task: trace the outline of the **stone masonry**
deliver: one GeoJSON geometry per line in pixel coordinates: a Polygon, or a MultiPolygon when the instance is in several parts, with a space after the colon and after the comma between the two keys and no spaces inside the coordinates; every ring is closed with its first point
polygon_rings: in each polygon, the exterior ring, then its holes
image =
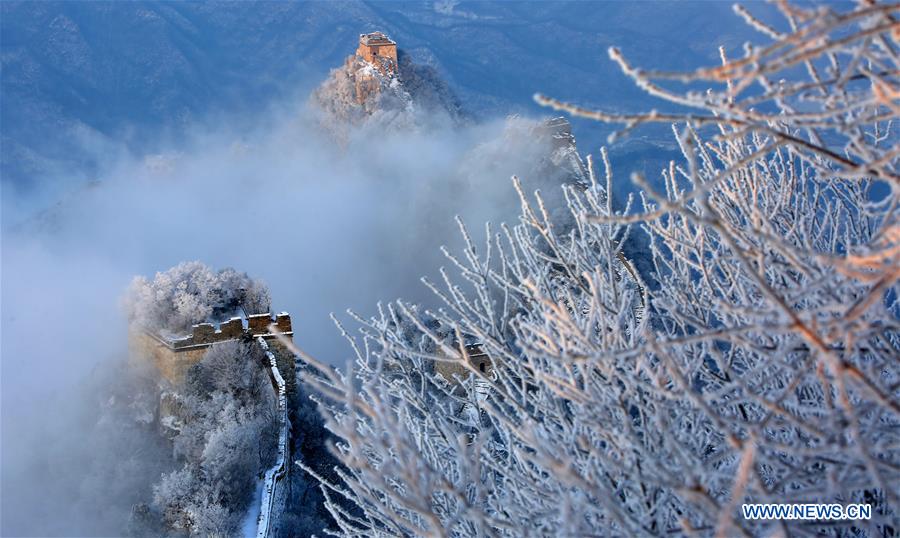
{"type": "Polygon", "coordinates": [[[386,76],[397,75],[398,71],[398,67],[397,44],[382,32],[372,32],[374,33],[361,34],[359,40],[359,45],[355,55],[360,57],[367,62],[373,65],[386,76]]]}
{"type": "Polygon", "coordinates": [[[293,355],[284,348],[277,339],[277,333],[292,339],[293,334],[290,314],[281,313],[274,317],[269,313],[251,315],[246,318],[248,327],[244,328],[242,318],[236,317],[219,324],[218,330],[213,324],[205,323],[194,325],[190,334],[180,338],[169,339],[141,327],[133,327],[130,336],[130,344],[136,356],[144,356],[151,359],[164,379],[176,385],[181,383],[190,367],[201,361],[209,347],[217,343],[240,339],[246,337],[262,337],[270,344],[289,385],[289,392],[294,390],[294,378],[293,355]],[[274,332],[270,332],[269,326],[275,324],[274,332]]]}

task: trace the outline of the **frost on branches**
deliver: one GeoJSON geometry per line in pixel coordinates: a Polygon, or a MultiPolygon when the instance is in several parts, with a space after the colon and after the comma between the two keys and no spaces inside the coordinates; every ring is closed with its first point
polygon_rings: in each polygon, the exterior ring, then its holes
{"type": "Polygon", "coordinates": [[[357,357],[350,372],[336,371],[304,356],[319,372],[310,378],[320,392],[321,409],[339,440],[340,480],[322,482],[341,534],[359,536],[682,535],[881,535],[896,532],[900,519],[900,333],[900,223],[898,219],[900,146],[894,123],[900,113],[900,6],[862,2],[852,11],[836,13],[828,5],[809,10],[778,4],[787,21],[775,29],[738,7],[740,16],[774,41],[765,48],[746,47],[744,56],[687,74],[633,68],[616,49],[610,55],[640,87],[670,103],[694,109],[689,115],[656,112],[623,116],[588,110],[540,96],[539,102],[573,114],[624,125],[626,131],[648,122],[671,122],[685,158],[662,171],[666,192],[655,192],[643,178],[634,176],[642,194],[624,209],[609,204],[610,166],[603,152],[603,174],[591,169],[589,188],[564,191],[576,226],[564,233],[555,228],[541,199],[521,192],[522,214],[518,225],[487,230],[486,243],[477,247],[463,227],[468,245],[439,283],[427,282],[444,304],[432,313],[402,302],[385,307],[350,337],[357,357]],[[871,503],[871,521],[780,522],[746,521],[740,514],[741,503],[809,503],[871,503]],[[619,247],[638,229],[649,235],[653,273],[637,275],[619,247]],[[467,360],[474,340],[492,365],[484,373],[467,360]],[[444,360],[466,374],[446,381],[434,366],[444,360]]]}
{"type": "Polygon", "coordinates": [[[181,467],[162,475],[153,488],[153,509],[158,513],[167,529],[195,536],[235,536],[253,497],[258,478],[275,459],[278,434],[275,397],[263,366],[264,352],[254,343],[230,341],[210,347],[203,360],[191,368],[178,399],[183,425],[174,437],[172,447],[174,459],[181,467]]]}
{"type": "Polygon", "coordinates": [[[142,277],[136,277],[131,285],[126,302],[131,322],[150,329],[177,335],[189,332],[192,325],[207,321],[218,322],[229,318],[241,309],[247,314],[265,313],[271,311],[268,287],[262,282],[230,268],[216,271],[198,261],[182,263],[164,272],[158,272],[152,281],[142,277]]]}

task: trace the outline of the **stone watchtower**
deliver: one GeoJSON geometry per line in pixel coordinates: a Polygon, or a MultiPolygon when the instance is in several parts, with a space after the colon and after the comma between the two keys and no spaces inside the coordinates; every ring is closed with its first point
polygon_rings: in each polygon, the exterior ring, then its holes
{"type": "Polygon", "coordinates": [[[366,34],[361,34],[359,40],[359,46],[357,50],[356,55],[375,66],[381,73],[387,76],[398,74],[397,44],[386,35],[379,31],[366,34]]]}

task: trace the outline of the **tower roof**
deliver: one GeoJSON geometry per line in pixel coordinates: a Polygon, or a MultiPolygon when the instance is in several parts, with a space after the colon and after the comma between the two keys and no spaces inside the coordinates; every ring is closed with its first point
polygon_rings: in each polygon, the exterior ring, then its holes
{"type": "Polygon", "coordinates": [[[397,45],[387,35],[379,31],[365,34],[360,34],[360,44],[367,45],[397,45]]]}

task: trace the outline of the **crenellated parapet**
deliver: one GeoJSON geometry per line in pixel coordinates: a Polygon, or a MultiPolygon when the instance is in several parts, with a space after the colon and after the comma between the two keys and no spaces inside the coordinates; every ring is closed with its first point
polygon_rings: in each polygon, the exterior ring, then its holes
{"type": "MultiPolygon", "coordinates": [[[[291,318],[288,313],[283,312],[274,316],[270,313],[266,313],[250,315],[246,318],[234,317],[217,325],[209,323],[194,324],[190,334],[174,338],[164,336],[147,329],[136,327],[131,330],[131,346],[142,355],[152,358],[163,377],[174,383],[179,383],[184,377],[188,369],[201,360],[209,347],[218,343],[248,338],[262,338],[268,341],[274,341],[279,334],[292,339],[293,334],[291,318]]],[[[293,379],[289,386],[293,390],[293,379]]]]}
{"type": "Polygon", "coordinates": [[[148,358],[154,362],[162,377],[171,383],[160,396],[158,422],[161,433],[171,439],[183,429],[190,419],[183,411],[183,398],[178,394],[190,368],[202,361],[210,348],[220,343],[238,340],[260,347],[265,356],[265,364],[274,390],[278,425],[277,445],[276,462],[265,472],[257,528],[257,538],[267,538],[271,535],[281,536],[285,531],[279,518],[290,497],[291,451],[291,425],[289,410],[295,406],[297,394],[297,380],[294,356],[281,337],[291,339],[293,334],[291,316],[283,312],[274,316],[270,313],[255,314],[245,317],[233,317],[219,324],[203,323],[193,325],[190,334],[176,338],[169,338],[142,327],[132,326],[130,337],[134,357],[148,358]]]}
{"type": "Polygon", "coordinates": [[[253,337],[262,336],[266,338],[279,334],[292,335],[291,319],[289,314],[282,312],[273,317],[271,313],[256,314],[246,317],[247,326],[244,325],[244,318],[233,317],[217,326],[210,323],[193,324],[191,334],[177,338],[171,338],[155,335],[161,341],[176,351],[199,346],[207,347],[215,343],[239,339],[246,335],[253,337]],[[274,332],[269,329],[272,324],[276,326],[274,332]]]}
{"type": "MultiPolygon", "coordinates": [[[[248,330],[252,336],[264,336],[270,334],[269,326],[273,323],[273,319],[269,313],[248,316],[248,330]]],[[[277,328],[277,333],[292,333],[291,319],[289,314],[283,312],[275,316],[274,322],[277,328]]]]}
{"type": "MultiPolygon", "coordinates": [[[[286,478],[290,471],[290,423],[288,415],[288,395],[291,390],[285,379],[285,371],[279,366],[278,351],[274,353],[263,337],[257,337],[257,343],[267,356],[270,375],[277,400],[277,412],[279,427],[279,432],[276,461],[272,467],[265,472],[264,479],[262,497],[260,505],[260,513],[257,520],[257,538],[267,538],[271,535],[282,535],[278,532],[277,517],[284,508],[288,495],[285,491],[284,485],[288,482],[286,478]]],[[[290,368],[290,377],[293,377],[293,368],[290,368]]]]}

